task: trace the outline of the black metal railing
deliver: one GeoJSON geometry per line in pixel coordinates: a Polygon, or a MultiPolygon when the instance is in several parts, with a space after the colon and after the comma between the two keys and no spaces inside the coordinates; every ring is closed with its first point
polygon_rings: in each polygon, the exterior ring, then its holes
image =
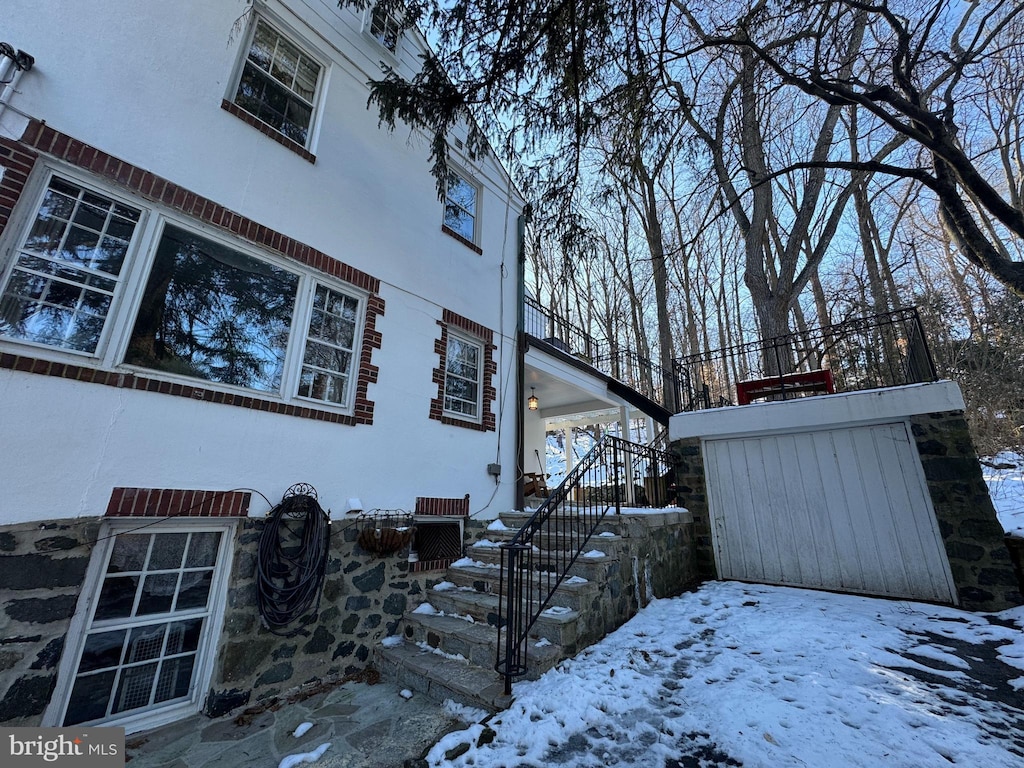
{"type": "Polygon", "coordinates": [[[681,410],[696,410],[742,403],[748,399],[766,398],[776,400],[816,394],[890,387],[936,380],[936,372],[916,307],[889,312],[677,359],[674,364],[677,381],[683,382],[676,399],[681,410]]]}
{"type": "Polygon", "coordinates": [[[611,511],[619,514],[623,507],[663,507],[675,502],[671,463],[667,452],[606,435],[580,461],[508,543],[501,544],[501,573],[499,587],[497,671],[504,676],[506,695],[511,693],[512,679],[527,672],[528,634],[605,516],[611,511]]]}
{"type": "Polygon", "coordinates": [[[593,361],[593,365],[599,370],[609,375],[650,399],[660,404],[666,404],[665,392],[666,388],[676,392],[680,388],[672,368],[666,369],[631,350],[625,349],[620,351],[599,354],[593,361]]]}
{"type": "Polygon", "coordinates": [[[687,383],[679,380],[680,371],[675,365],[665,368],[629,349],[619,348],[605,340],[599,340],[578,326],[549,310],[536,300],[525,296],[524,333],[543,341],[564,352],[575,355],[592,365],[597,370],[618,380],[657,403],[665,405],[669,402],[665,396],[666,389],[676,393],[689,388],[687,383]]]}
{"type": "Polygon", "coordinates": [[[524,332],[544,341],[565,352],[582,356],[588,361],[593,361],[599,354],[599,345],[591,335],[566,319],[549,311],[533,298],[525,296],[524,332]]]}

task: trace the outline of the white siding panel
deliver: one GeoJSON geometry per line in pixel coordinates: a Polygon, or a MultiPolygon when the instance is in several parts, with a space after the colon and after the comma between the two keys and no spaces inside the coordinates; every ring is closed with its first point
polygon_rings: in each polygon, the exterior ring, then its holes
{"type": "Polygon", "coordinates": [[[721,577],[913,598],[954,602],[952,580],[920,465],[904,422],[788,434],[705,441],[704,449],[714,544],[721,577]]]}

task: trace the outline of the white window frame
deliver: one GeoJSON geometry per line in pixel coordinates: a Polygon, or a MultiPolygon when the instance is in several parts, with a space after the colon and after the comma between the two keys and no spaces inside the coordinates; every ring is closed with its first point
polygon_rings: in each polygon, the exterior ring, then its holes
{"type": "Polygon", "coordinates": [[[22,208],[20,215],[12,216],[0,242],[3,246],[0,250],[0,297],[6,289],[44,200],[52,179],[58,177],[89,192],[93,192],[141,211],[118,277],[103,327],[99,335],[95,350],[90,352],[51,345],[42,342],[0,334],[0,343],[9,343],[27,347],[46,355],[56,354],[67,357],[71,362],[102,359],[108,349],[119,308],[131,283],[132,270],[151,220],[149,208],[129,196],[117,193],[105,185],[86,180],[78,173],[60,172],[47,168],[35,181],[26,186],[22,199],[30,202],[31,206],[22,208]]]}
{"type": "MultiPolygon", "coordinates": [[[[451,166],[449,170],[449,176],[454,175],[474,190],[473,232],[472,237],[467,238],[461,233],[447,225],[445,212],[449,202],[448,191],[448,182],[445,187],[445,198],[442,210],[442,224],[460,237],[468,240],[475,245],[479,246],[481,228],[480,224],[482,188],[472,175],[457,167],[451,166]]],[[[457,203],[453,204],[468,214],[468,210],[457,203]]]]}
{"type": "Polygon", "coordinates": [[[374,19],[376,12],[376,6],[372,5],[366,8],[364,23],[364,30],[367,36],[374,40],[380,47],[390,55],[397,58],[405,35],[400,29],[400,20],[392,13],[387,13],[384,20],[385,28],[385,33],[390,24],[394,25],[396,29],[395,34],[395,47],[391,48],[385,41],[386,36],[377,34],[373,31],[374,19]]]}
{"type": "MultiPolygon", "coordinates": [[[[96,546],[93,550],[75,613],[69,627],[58,671],[57,683],[42,721],[44,727],[61,727],[67,710],[81,657],[103,584],[108,562],[118,535],[130,533],[171,533],[217,531],[221,536],[205,620],[193,670],[189,698],[149,709],[129,711],[98,722],[83,723],[80,727],[98,725],[123,727],[129,733],[161,726],[198,712],[204,705],[217,656],[217,647],[223,631],[223,621],[232,562],[237,521],[212,518],[193,519],[188,521],[135,519],[105,520],[100,527],[96,546]]],[[[129,619],[121,623],[126,626],[133,624],[129,619]]]]}
{"type": "Polygon", "coordinates": [[[300,145],[312,153],[315,143],[315,138],[319,133],[320,118],[323,111],[322,100],[329,67],[329,59],[316,51],[302,35],[264,8],[260,8],[259,12],[254,13],[239,53],[225,99],[264,124],[269,128],[290,141],[295,141],[291,137],[247,110],[236,101],[238,91],[257,29],[260,22],[264,23],[306,57],[320,67],[316,85],[312,99],[308,102],[311,108],[311,115],[305,143],[300,145]]]}
{"type": "Polygon", "coordinates": [[[55,176],[142,211],[123,265],[97,348],[92,354],[13,337],[0,337],[0,347],[22,350],[21,354],[77,365],[88,365],[107,370],[124,370],[149,378],[217,391],[232,392],[259,399],[275,400],[352,414],[366,324],[367,292],[349,284],[334,280],[299,263],[268,253],[176,212],[113,190],[103,181],[54,163],[42,163],[42,173],[30,183],[34,190],[21,198],[29,203],[12,218],[0,242],[0,294],[4,288],[17,260],[20,249],[32,226],[51,178],[55,176]],[[254,389],[160,370],[124,362],[137,315],[164,230],[168,224],[294,274],[298,279],[280,385],[277,390],[254,389]],[[298,395],[298,388],[314,297],[317,285],[357,300],[354,341],[345,402],[339,403],[298,395]]]}
{"type": "Polygon", "coordinates": [[[453,329],[449,325],[447,336],[443,387],[442,392],[442,404],[443,414],[448,417],[474,423],[482,423],[483,413],[483,390],[485,382],[486,349],[483,341],[476,337],[453,329]],[[448,398],[447,387],[449,376],[454,376],[469,381],[470,379],[451,372],[448,367],[450,362],[450,346],[453,339],[477,349],[477,395],[475,405],[476,414],[472,415],[457,411],[449,410],[447,403],[448,398]]]}

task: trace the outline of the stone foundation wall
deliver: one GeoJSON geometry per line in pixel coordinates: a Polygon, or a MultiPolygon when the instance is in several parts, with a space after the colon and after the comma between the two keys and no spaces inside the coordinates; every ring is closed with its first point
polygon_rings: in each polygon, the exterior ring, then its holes
{"type": "Polygon", "coordinates": [[[372,645],[393,632],[406,609],[418,605],[416,598],[442,579],[445,571],[410,573],[405,550],[379,558],[361,549],[356,541],[362,525],[342,520],[333,524],[329,560],[317,619],[306,625],[300,635],[290,638],[275,635],[261,625],[256,601],[257,551],[263,520],[247,518],[238,529],[222,635],[205,711],[215,717],[234,708],[263,701],[306,683],[335,678],[369,666],[372,645]]]}
{"type": "Polygon", "coordinates": [[[3,527],[0,531],[0,724],[10,727],[39,725],[56,683],[57,668],[71,619],[74,614],[99,526],[98,519],[56,521],[3,527]]]}
{"type": "Polygon", "coordinates": [[[669,448],[674,462],[677,493],[677,502],[691,513],[693,521],[694,551],[695,565],[699,580],[712,580],[718,578],[711,535],[710,513],[707,496],[705,472],[700,438],[694,437],[674,441],[669,448]]]}
{"type": "MultiPolygon", "coordinates": [[[[236,530],[223,629],[215,650],[217,657],[204,710],[211,715],[220,715],[238,706],[257,703],[309,682],[338,677],[368,667],[371,647],[386,635],[394,632],[405,609],[418,605],[416,597],[443,578],[444,570],[410,574],[405,551],[379,558],[362,550],[356,541],[361,526],[342,521],[333,525],[329,562],[317,619],[305,626],[302,634],[292,638],[278,637],[261,626],[256,599],[256,556],[263,519],[241,519],[236,530]]],[[[54,689],[58,665],[101,522],[99,518],[0,527],[0,724],[11,727],[39,725],[54,689]]]]}
{"type": "Polygon", "coordinates": [[[924,414],[911,417],[911,426],[962,607],[973,610],[999,610],[1022,603],[1022,599],[1012,561],[983,477],[977,453],[961,411],[924,414]]]}

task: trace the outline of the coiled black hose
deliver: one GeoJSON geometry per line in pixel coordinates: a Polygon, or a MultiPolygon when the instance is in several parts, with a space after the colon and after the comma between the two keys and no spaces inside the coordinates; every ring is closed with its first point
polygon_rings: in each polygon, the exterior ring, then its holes
{"type": "Polygon", "coordinates": [[[288,631],[288,626],[313,610],[311,620],[315,620],[327,567],[329,539],[329,518],[312,494],[288,495],[269,512],[259,542],[257,562],[257,605],[264,624],[272,634],[291,637],[302,632],[309,619],[288,631]]]}

